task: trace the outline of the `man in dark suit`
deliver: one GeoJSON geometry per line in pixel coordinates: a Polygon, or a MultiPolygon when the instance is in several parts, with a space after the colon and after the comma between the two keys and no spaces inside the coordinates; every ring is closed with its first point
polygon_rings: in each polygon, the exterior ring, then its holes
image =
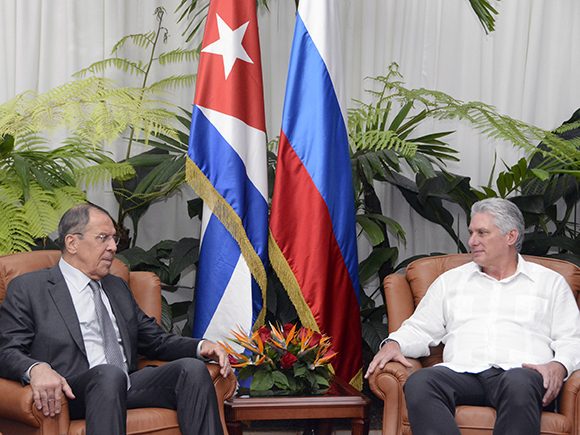
{"type": "Polygon", "coordinates": [[[109,273],[116,250],[118,240],[112,218],[104,209],[90,204],[84,204],[72,208],[63,215],[59,225],[59,238],[62,245],[62,258],[56,267],[21,275],[10,282],[5,300],[0,309],[0,377],[31,383],[35,406],[46,415],[54,416],[59,413],[62,394],[68,398],[71,418],[86,418],[87,435],[113,435],[126,433],[126,409],[142,407],[162,407],[176,409],[182,434],[223,434],[212,380],[201,358],[215,360],[221,365],[221,376],[228,376],[230,369],[226,352],[216,343],[165,333],[154,320],[141,311],[125,282],[109,273]],[[172,361],[160,367],[148,367],[137,371],[137,353],[149,358],[172,361]]]}

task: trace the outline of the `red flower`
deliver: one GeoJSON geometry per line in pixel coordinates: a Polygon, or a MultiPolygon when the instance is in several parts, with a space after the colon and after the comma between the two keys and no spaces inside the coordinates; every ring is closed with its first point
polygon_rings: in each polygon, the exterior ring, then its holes
{"type": "Polygon", "coordinates": [[[228,359],[230,364],[236,364],[238,363],[238,359],[234,356],[230,354],[228,354],[228,359]]]}
{"type": "Polygon", "coordinates": [[[271,336],[271,332],[268,327],[264,326],[263,326],[258,329],[258,333],[263,343],[266,343],[270,337],[271,336]]]}
{"type": "Polygon", "coordinates": [[[318,333],[319,332],[314,332],[308,344],[310,347],[314,347],[317,346],[322,338],[322,334],[318,333]]]}
{"type": "Polygon", "coordinates": [[[298,360],[296,356],[289,352],[286,352],[282,357],[280,361],[281,368],[284,369],[288,369],[292,367],[297,361],[298,360]]]}
{"type": "Polygon", "coordinates": [[[283,325],[283,327],[284,335],[287,336],[290,331],[291,331],[294,326],[292,323],[287,323],[283,325]]]}

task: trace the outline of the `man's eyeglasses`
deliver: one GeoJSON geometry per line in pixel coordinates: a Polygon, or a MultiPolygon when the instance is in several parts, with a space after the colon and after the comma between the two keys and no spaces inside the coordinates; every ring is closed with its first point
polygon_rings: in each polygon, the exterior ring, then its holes
{"type": "MultiPolygon", "coordinates": [[[[101,243],[102,244],[107,244],[111,239],[116,244],[114,245],[118,245],[120,238],[120,236],[116,234],[115,235],[99,234],[95,236],[95,239],[101,243]]],[[[76,232],[71,234],[82,236],[81,237],[85,234],[76,232]]]]}

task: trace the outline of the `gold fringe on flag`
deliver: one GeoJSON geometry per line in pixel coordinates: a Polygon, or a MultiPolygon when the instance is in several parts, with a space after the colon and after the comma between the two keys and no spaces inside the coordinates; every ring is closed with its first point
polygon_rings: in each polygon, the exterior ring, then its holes
{"type": "Polygon", "coordinates": [[[267,278],[265,269],[262,262],[248,238],[242,222],[240,218],[230,205],[216,190],[212,184],[205,175],[190,158],[186,158],[186,179],[195,191],[231,234],[238,244],[251,273],[260,287],[262,294],[262,298],[264,302],[260,313],[256,322],[255,327],[259,327],[264,323],[265,315],[267,278]]]}
{"type": "Polygon", "coordinates": [[[319,327],[314,317],[310,308],[305,300],[299,284],[286,259],[270,231],[269,238],[269,256],[271,264],[282,284],[288,293],[289,297],[296,309],[302,325],[313,330],[320,332],[319,327]]]}
{"type": "MultiPolygon", "coordinates": [[[[269,253],[270,263],[288,294],[291,301],[296,309],[302,325],[316,331],[320,332],[320,329],[309,306],[305,300],[296,277],[281,250],[270,230],[269,239],[269,253]]],[[[349,382],[352,386],[360,391],[362,388],[363,382],[362,369],[359,369],[353,378],[349,382]]]]}
{"type": "Polygon", "coordinates": [[[362,369],[363,368],[359,369],[355,376],[349,381],[350,385],[357,389],[359,391],[361,391],[363,386],[363,380],[362,369]]]}

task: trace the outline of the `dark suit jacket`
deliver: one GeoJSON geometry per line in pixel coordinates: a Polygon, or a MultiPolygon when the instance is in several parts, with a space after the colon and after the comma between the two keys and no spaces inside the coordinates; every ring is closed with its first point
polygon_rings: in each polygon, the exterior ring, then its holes
{"type": "MultiPolygon", "coordinates": [[[[0,376],[8,379],[21,380],[27,369],[34,363],[39,361],[48,363],[65,378],[81,373],[89,369],[85,348],[76,312],[67,286],[58,265],[52,268],[28,273],[15,278],[9,284],[5,300],[0,307],[0,376]]],[[[149,317],[139,308],[126,283],[116,276],[108,275],[101,282],[110,302],[117,321],[130,372],[136,370],[138,353],[150,359],[172,360],[184,357],[195,357],[199,340],[165,333],[153,318],[149,317]]]]}

